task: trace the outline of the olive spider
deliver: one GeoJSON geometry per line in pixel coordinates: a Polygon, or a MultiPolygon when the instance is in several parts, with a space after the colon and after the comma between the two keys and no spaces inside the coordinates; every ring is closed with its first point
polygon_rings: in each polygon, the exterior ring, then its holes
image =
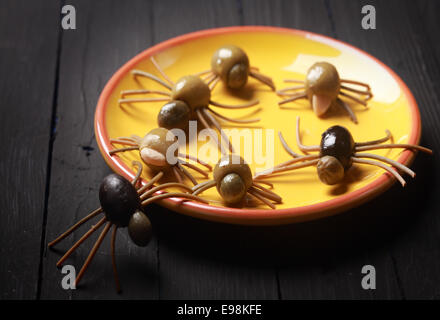
{"type": "Polygon", "coordinates": [[[240,48],[234,45],[225,45],[215,51],[211,59],[211,69],[197,73],[201,76],[205,75],[205,80],[213,83],[211,91],[215,87],[220,79],[228,88],[235,89],[239,89],[245,86],[250,76],[258,80],[275,91],[275,87],[271,78],[259,72],[258,68],[250,66],[249,58],[245,52],[240,48]]]}
{"type": "MultiPolygon", "coordinates": [[[[139,70],[131,70],[132,76],[141,76],[154,81],[169,91],[151,90],[125,90],[121,92],[120,105],[127,103],[138,102],[147,102],[164,101],[168,102],[161,109],[158,115],[158,126],[170,129],[178,128],[185,129],[188,125],[190,119],[198,119],[205,128],[210,128],[210,124],[220,133],[230,152],[233,152],[233,148],[226,135],[223,131],[217,118],[228,122],[245,124],[258,122],[260,118],[252,119],[240,119],[230,118],[223,115],[212,109],[210,105],[217,107],[228,109],[239,109],[251,107],[259,104],[258,100],[239,105],[228,105],[211,100],[211,91],[215,85],[215,81],[211,80],[206,83],[199,77],[195,75],[187,75],[182,77],[175,83],[168,77],[152,56],[150,60],[165,80],[165,81],[150,73],[139,70]],[[163,97],[141,98],[126,98],[126,96],[138,95],[140,94],[156,94],[163,97]]],[[[227,154],[222,145],[217,138],[210,130],[208,132],[211,138],[221,150],[223,154],[227,154]]]]}
{"type": "Polygon", "coordinates": [[[119,279],[116,266],[115,251],[115,246],[116,236],[118,228],[123,228],[127,227],[130,238],[135,244],[142,247],[147,245],[151,239],[152,235],[152,228],[150,220],[144,212],[144,207],[153,202],[163,199],[172,197],[200,201],[198,202],[209,203],[205,200],[189,193],[176,192],[164,193],[154,196],[155,193],[164,189],[171,187],[176,187],[191,192],[191,188],[181,183],[167,183],[148,189],[162,177],[163,173],[159,173],[146,184],[139,188],[135,188],[142,171],[142,163],[135,161],[132,163],[138,167],[137,174],[131,182],[119,175],[114,173],[105,177],[100,185],[99,194],[100,207],[92,212],[88,215],[80,220],[54,240],[47,245],[52,247],[69,235],[79,227],[86,222],[104,212],[104,216],[94,225],[57,261],[57,267],[61,266],[66,259],[93,233],[105,224],[105,226],[91,250],[79,273],[75,281],[76,286],[83,276],[105,237],[112,226],[111,247],[112,264],[117,293],[121,291],[119,279]]]}
{"type": "Polygon", "coordinates": [[[193,187],[193,195],[197,195],[206,190],[216,186],[218,192],[227,205],[233,205],[242,202],[246,195],[248,194],[252,197],[262,202],[274,210],[275,208],[274,204],[270,201],[277,203],[281,203],[282,201],[281,197],[270,190],[261,186],[261,183],[274,187],[270,183],[261,181],[253,178],[249,165],[239,155],[230,154],[222,157],[216,165],[213,172],[213,180],[203,182],[193,187]]]}
{"type": "Polygon", "coordinates": [[[421,146],[410,144],[381,144],[390,139],[391,134],[387,129],[386,136],[380,139],[364,142],[354,142],[352,135],[347,129],[341,126],[333,126],[326,130],[322,135],[320,145],[308,146],[303,145],[300,138],[300,118],[297,116],[296,136],[297,144],[300,150],[304,152],[320,151],[318,155],[300,155],[296,153],[288,146],[280,131],[279,137],[282,144],[287,153],[291,155],[293,159],[278,165],[271,169],[263,171],[255,176],[261,178],[274,174],[297,169],[309,166],[316,165],[319,178],[324,184],[333,185],[339,183],[343,180],[345,173],[354,163],[378,166],[391,174],[405,187],[406,182],[402,177],[392,166],[406,173],[414,178],[415,174],[411,169],[396,161],[379,155],[368,153],[363,153],[363,151],[391,148],[402,148],[412,150],[418,150],[432,155],[432,150],[421,146]],[[391,165],[387,166],[381,162],[391,165]]]}
{"type": "Polygon", "coordinates": [[[373,96],[369,85],[364,83],[352,80],[340,79],[338,72],[334,65],[327,62],[317,62],[308,69],[305,81],[287,79],[285,82],[297,83],[299,85],[287,87],[278,91],[277,94],[287,98],[277,103],[280,105],[304,98],[309,100],[316,115],[320,117],[327,112],[331,105],[335,105],[343,108],[348,114],[350,118],[354,123],[358,123],[357,118],[353,111],[347,103],[340,98],[340,96],[348,98],[366,107],[367,103],[373,96]],[[364,88],[363,91],[349,86],[353,85],[364,88]],[[304,90],[299,92],[296,90],[304,90]]]}
{"type": "Polygon", "coordinates": [[[142,161],[151,169],[155,172],[167,172],[172,170],[178,182],[182,184],[186,176],[194,185],[197,185],[197,181],[185,167],[190,168],[208,178],[208,173],[196,166],[190,163],[188,159],[205,167],[211,172],[212,168],[210,165],[199,159],[190,155],[179,153],[177,147],[172,154],[169,154],[172,146],[177,143],[177,139],[171,131],[165,128],[154,128],[142,138],[136,135],[132,135],[129,137],[120,137],[116,139],[110,139],[110,143],[124,145],[129,147],[110,150],[109,153],[111,156],[116,153],[134,150],[138,150],[142,161]]]}

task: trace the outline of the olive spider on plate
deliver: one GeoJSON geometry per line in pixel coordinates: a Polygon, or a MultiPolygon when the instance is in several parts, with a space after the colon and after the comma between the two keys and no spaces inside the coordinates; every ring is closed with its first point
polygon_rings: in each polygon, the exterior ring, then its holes
{"type": "Polygon", "coordinates": [[[111,150],[109,151],[110,157],[117,153],[134,150],[138,150],[142,160],[152,171],[162,175],[171,170],[179,183],[183,183],[186,176],[195,186],[199,183],[185,167],[187,167],[201,174],[208,179],[208,173],[188,161],[190,160],[199,164],[211,171],[213,167],[201,160],[188,154],[179,153],[177,147],[177,138],[171,131],[164,128],[155,128],[150,131],[142,138],[136,135],[132,135],[129,137],[120,137],[116,139],[110,139],[111,144],[122,144],[126,147],[111,150]]]}
{"type": "MultiPolygon", "coordinates": [[[[188,125],[190,119],[198,119],[206,129],[212,126],[220,133],[230,152],[233,152],[233,147],[223,130],[218,120],[235,123],[255,123],[261,119],[236,119],[225,116],[211,108],[210,105],[221,108],[228,109],[241,109],[251,107],[256,105],[260,102],[257,100],[238,105],[229,105],[211,100],[211,91],[216,82],[210,81],[206,82],[196,75],[187,75],[182,77],[174,83],[165,73],[152,56],[150,60],[165,80],[165,81],[150,73],[140,70],[131,70],[132,75],[144,77],[154,81],[169,91],[139,89],[137,90],[125,90],[121,92],[120,105],[129,103],[144,102],[166,101],[167,102],[161,109],[158,115],[158,126],[173,130],[174,128],[185,129],[188,125]],[[163,97],[139,98],[125,98],[128,96],[139,95],[142,94],[156,94],[163,97]]],[[[208,132],[212,138],[224,155],[227,153],[215,135],[209,129],[208,132]]]]}
{"type": "Polygon", "coordinates": [[[271,78],[259,72],[258,68],[251,66],[247,55],[244,50],[234,45],[224,45],[215,51],[211,59],[211,69],[198,73],[199,76],[205,75],[206,80],[213,83],[211,90],[213,90],[220,79],[228,88],[235,89],[240,89],[246,85],[249,76],[255,78],[275,91],[275,87],[271,78]]]}
{"type": "Polygon", "coordinates": [[[250,168],[243,158],[234,154],[229,154],[222,157],[215,166],[213,173],[213,180],[200,183],[192,188],[193,194],[197,195],[208,189],[216,186],[217,190],[219,194],[227,205],[235,205],[240,203],[245,199],[247,195],[265,204],[275,210],[275,206],[271,201],[278,203],[282,203],[282,198],[278,195],[260,184],[266,184],[273,188],[273,185],[267,182],[261,181],[263,179],[254,179],[250,168]]]}
{"type": "Polygon", "coordinates": [[[347,103],[340,98],[345,97],[365,106],[367,105],[367,101],[371,99],[373,96],[369,85],[358,81],[341,79],[335,66],[327,62],[317,62],[308,69],[305,81],[299,80],[285,80],[285,82],[297,83],[297,85],[278,90],[277,94],[285,98],[277,104],[282,105],[300,99],[304,98],[309,100],[315,114],[320,117],[328,111],[331,105],[335,105],[344,109],[348,114],[350,118],[354,123],[358,123],[356,115],[347,103]],[[351,87],[352,85],[364,88],[361,90],[351,87]]]}
{"type": "Polygon", "coordinates": [[[432,150],[418,145],[408,144],[381,144],[390,139],[391,134],[387,129],[386,136],[380,139],[364,142],[355,142],[350,132],[345,128],[341,126],[333,126],[326,130],[322,135],[320,145],[306,146],[302,144],[300,137],[300,118],[297,116],[296,136],[297,144],[300,150],[304,152],[319,152],[319,154],[309,155],[301,155],[296,153],[288,146],[281,133],[278,133],[284,149],[294,158],[278,165],[273,168],[257,173],[256,177],[261,178],[270,176],[270,175],[316,165],[319,178],[323,183],[330,185],[340,183],[343,179],[347,170],[355,163],[378,166],[391,174],[405,187],[406,182],[402,177],[392,166],[408,174],[412,177],[415,177],[415,173],[406,166],[396,161],[383,156],[369,153],[364,153],[364,151],[381,149],[398,148],[421,151],[432,155],[432,150]]]}

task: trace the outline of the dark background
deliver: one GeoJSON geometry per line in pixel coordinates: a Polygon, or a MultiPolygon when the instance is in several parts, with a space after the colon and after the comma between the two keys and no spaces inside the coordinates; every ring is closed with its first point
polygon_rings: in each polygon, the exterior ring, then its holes
{"type": "MultiPolygon", "coordinates": [[[[98,189],[102,178],[110,172],[97,149],[93,128],[95,106],[100,93],[109,77],[131,57],[149,47],[169,38],[196,30],[231,25],[271,25],[309,30],[348,42],[372,54],[396,71],[411,89],[419,105],[423,124],[422,145],[440,151],[440,64],[439,19],[440,1],[350,1],[346,0],[268,1],[259,0],[137,1],[48,1],[2,0],[0,4],[0,128],[1,146],[0,169],[0,297],[4,299],[87,299],[91,298],[204,299],[387,299],[440,298],[440,229],[439,172],[436,167],[438,153],[431,157],[419,153],[412,167],[419,174],[403,189],[397,184],[384,194],[367,204],[340,215],[318,221],[281,227],[249,227],[218,224],[192,219],[153,205],[149,209],[156,235],[148,248],[139,248],[132,244],[124,230],[118,234],[117,261],[124,291],[121,296],[115,293],[109,253],[109,240],[105,240],[77,291],[66,291],[61,288],[62,273],[54,266],[60,255],[78,239],[84,229],[62,242],[56,251],[46,249],[47,242],[98,205],[98,189]],[[77,15],[77,30],[63,30],[60,26],[62,4],[74,4],[77,15]],[[376,267],[378,289],[366,291],[361,288],[361,267],[368,263],[376,267]],[[377,14],[377,30],[361,29],[361,7],[366,4],[375,5],[377,14]]],[[[88,240],[68,261],[79,269],[88,254],[92,240],[88,240]]]]}

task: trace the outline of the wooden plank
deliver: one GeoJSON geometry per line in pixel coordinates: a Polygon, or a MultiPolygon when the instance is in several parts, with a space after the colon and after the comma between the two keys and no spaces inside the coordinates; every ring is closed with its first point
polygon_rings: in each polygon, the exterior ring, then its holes
{"type": "MultiPolygon", "coordinates": [[[[412,91],[419,105],[423,126],[423,134],[421,143],[436,150],[440,147],[439,110],[438,76],[440,71],[437,56],[432,42],[436,42],[432,36],[439,31],[434,31],[428,36],[428,26],[435,22],[426,23],[426,16],[417,10],[417,5],[412,1],[371,1],[367,4],[375,5],[377,16],[377,29],[368,31],[361,29],[360,24],[362,3],[357,3],[350,1],[331,1],[336,31],[339,37],[369,52],[384,62],[400,75],[412,91]]],[[[439,298],[440,268],[440,245],[437,238],[440,233],[439,203],[437,195],[439,191],[437,182],[439,177],[434,167],[434,158],[419,153],[413,167],[418,177],[411,181],[405,189],[396,187],[376,200],[372,211],[383,213],[390,211],[393,217],[388,226],[392,243],[389,247],[390,258],[393,262],[400,293],[403,298],[439,298]]],[[[376,238],[376,234],[372,232],[371,237],[376,238]]]]}
{"type": "Polygon", "coordinates": [[[270,234],[267,228],[263,228],[217,224],[186,217],[163,209],[155,212],[153,221],[158,225],[160,266],[161,273],[160,294],[160,299],[277,299],[277,286],[274,268],[271,260],[267,260],[267,256],[273,248],[269,247],[265,240],[270,234]]]}
{"type": "MultiPolygon", "coordinates": [[[[53,150],[52,173],[47,223],[47,241],[51,240],[80,218],[99,206],[98,195],[99,186],[103,178],[110,170],[103,160],[96,144],[93,128],[95,107],[100,93],[106,82],[115,71],[131,57],[152,45],[151,28],[151,3],[143,1],[79,1],[69,1],[77,10],[77,30],[63,31],[61,53],[58,97],[57,102],[57,133],[53,150]]],[[[44,260],[43,284],[41,298],[74,299],[107,299],[120,298],[153,299],[158,297],[157,247],[155,238],[147,248],[139,248],[132,243],[125,229],[119,231],[116,249],[118,269],[124,292],[121,296],[116,294],[113,279],[109,246],[110,236],[104,241],[83,279],[81,289],[64,291],[61,287],[62,273],[54,266],[58,258],[90,227],[82,227],[73,237],[69,237],[57,246],[58,252],[47,250],[44,260]]],[[[94,240],[88,239],[67,262],[75,266],[78,273],[88,254],[94,240]]]]}
{"type": "MultiPolygon", "coordinates": [[[[349,299],[394,298],[399,297],[399,291],[393,266],[393,262],[386,249],[370,238],[371,229],[378,233],[378,240],[386,236],[386,230],[378,230],[379,225],[373,218],[371,212],[382,212],[381,207],[370,204],[341,215],[314,222],[276,228],[270,240],[274,243],[270,246],[277,252],[273,258],[278,268],[281,299],[349,299]],[[361,288],[362,267],[368,264],[374,265],[377,271],[378,285],[376,291],[366,291],[361,288]]],[[[335,23],[341,15],[351,15],[355,14],[342,5],[336,9],[326,1],[260,1],[245,1],[243,6],[244,24],[266,24],[307,30],[334,37],[345,35],[344,30],[352,29],[350,24],[335,23]]],[[[359,16],[357,11],[355,17],[359,16]]]]}
{"type": "MultiPolygon", "coordinates": [[[[275,299],[277,295],[277,286],[274,270],[269,266],[262,266],[264,254],[267,250],[262,249],[257,253],[250,253],[247,247],[254,245],[247,240],[250,234],[257,235],[257,229],[225,225],[196,220],[161,209],[154,213],[154,222],[159,226],[160,294],[160,299],[237,299],[241,298],[258,299],[275,299]]],[[[188,2],[166,0],[155,2],[154,7],[154,22],[155,40],[161,41],[173,36],[201,29],[240,24],[240,12],[236,1],[205,1],[201,0],[188,2]]]]}
{"type": "Polygon", "coordinates": [[[55,1],[1,1],[0,6],[0,100],[0,128],[2,140],[2,151],[0,159],[0,178],[2,182],[0,202],[1,207],[0,222],[2,229],[0,235],[0,299],[28,299],[36,297],[39,271],[40,247],[44,216],[45,194],[53,96],[55,84],[59,22],[59,4],[55,1]]]}

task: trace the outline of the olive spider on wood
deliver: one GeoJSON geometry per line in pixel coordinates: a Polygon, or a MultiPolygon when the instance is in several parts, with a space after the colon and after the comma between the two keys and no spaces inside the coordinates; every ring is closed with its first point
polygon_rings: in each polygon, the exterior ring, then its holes
{"type": "Polygon", "coordinates": [[[197,73],[201,76],[205,75],[205,80],[213,83],[211,90],[215,87],[220,79],[228,88],[235,89],[239,89],[245,86],[250,76],[258,80],[272,89],[275,90],[274,84],[271,78],[259,72],[258,68],[250,66],[249,58],[245,52],[240,48],[234,45],[225,45],[216,50],[211,59],[211,69],[197,73]]]}
{"type": "MultiPolygon", "coordinates": [[[[187,75],[182,77],[175,83],[168,77],[152,56],[150,60],[165,80],[165,81],[150,73],[139,70],[132,70],[131,72],[135,77],[139,76],[147,78],[154,81],[169,91],[138,89],[140,90],[125,90],[121,92],[120,105],[128,103],[164,101],[168,102],[161,109],[158,115],[158,126],[170,129],[178,128],[185,129],[188,125],[190,119],[198,119],[206,129],[212,126],[220,133],[230,152],[233,152],[233,147],[226,135],[223,131],[218,119],[228,122],[245,124],[258,122],[261,119],[237,119],[224,116],[211,108],[210,105],[221,108],[230,109],[239,109],[252,107],[258,104],[258,100],[239,105],[228,105],[211,100],[211,91],[215,84],[212,79],[206,83],[196,75],[187,75]],[[125,98],[128,96],[138,95],[141,94],[156,94],[163,97],[139,98],[125,98]]],[[[212,139],[220,149],[223,154],[227,154],[218,138],[210,131],[208,131],[212,139]]]]}
{"type": "Polygon", "coordinates": [[[135,244],[142,247],[147,245],[151,239],[152,235],[152,228],[150,220],[145,213],[144,207],[153,202],[167,198],[179,198],[209,203],[205,200],[189,193],[176,192],[164,193],[157,195],[153,195],[157,192],[170,187],[179,188],[191,193],[191,188],[181,183],[166,183],[150,189],[162,176],[162,172],[159,173],[146,184],[139,188],[135,188],[142,171],[142,163],[135,161],[132,164],[138,166],[138,171],[132,182],[119,175],[114,173],[105,177],[100,185],[99,194],[100,207],[92,212],[88,215],[77,222],[71,227],[57,238],[49,243],[48,246],[52,247],[65,238],[86,222],[104,212],[104,216],[94,225],[57,261],[57,267],[61,266],[64,262],[86,239],[103,225],[105,226],[91,250],[79,273],[75,281],[76,286],[83,276],[105,237],[112,226],[111,247],[112,264],[117,293],[121,290],[116,266],[115,251],[115,246],[116,236],[118,228],[123,228],[127,227],[130,238],[135,244]]]}
{"type": "Polygon", "coordinates": [[[350,118],[354,123],[358,123],[356,115],[347,103],[340,98],[341,96],[352,100],[364,106],[367,106],[367,101],[371,99],[373,96],[369,85],[361,82],[352,80],[340,79],[338,72],[334,65],[327,62],[317,62],[308,69],[305,81],[299,80],[284,80],[287,82],[296,83],[297,85],[278,90],[277,94],[286,98],[278,103],[280,105],[304,98],[309,100],[316,115],[320,117],[327,112],[331,105],[336,105],[343,108],[348,114],[350,118]],[[365,88],[361,90],[349,86],[352,85],[365,88]]]}
{"type": "Polygon", "coordinates": [[[284,148],[293,158],[293,159],[278,165],[273,168],[257,173],[256,177],[261,178],[270,176],[270,175],[293,170],[309,166],[316,165],[319,178],[324,184],[333,185],[339,183],[343,180],[346,172],[354,163],[378,166],[391,174],[405,187],[406,182],[402,177],[392,166],[410,175],[411,177],[415,177],[415,173],[410,169],[404,165],[394,160],[379,155],[368,153],[362,151],[392,148],[400,148],[412,150],[418,150],[432,155],[432,150],[421,146],[410,144],[381,144],[390,139],[391,134],[387,129],[386,136],[380,139],[364,142],[355,142],[351,134],[346,128],[339,126],[333,126],[326,130],[322,135],[321,141],[320,145],[306,146],[302,144],[300,137],[300,118],[297,116],[296,138],[299,149],[304,152],[320,152],[316,155],[301,155],[296,153],[288,146],[280,131],[279,134],[280,140],[284,148]],[[391,165],[387,166],[381,162],[391,165]]]}
{"type": "Polygon", "coordinates": [[[186,176],[196,186],[198,182],[185,167],[190,168],[208,178],[208,173],[188,161],[190,160],[199,164],[211,171],[212,167],[203,161],[190,155],[179,153],[177,148],[172,145],[177,144],[177,139],[171,131],[165,128],[154,128],[142,138],[136,135],[132,135],[129,137],[120,137],[116,139],[110,139],[111,144],[119,144],[127,146],[122,148],[110,150],[109,153],[111,156],[117,153],[133,150],[138,150],[142,160],[149,168],[155,172],[167,172],[172,170],[178,182],[182,184],[186,176]]]}
{"type": "Polygon", "coordinates": [[[215,167],[213,173],[215,179],[195,185],[192,189],[195,196],[206,190],[216,186],[218,192],[227,205],[231,205],[238,204],[243,201],[247,194],[275,210],[275,206],[271,201],[278,203],[282,203],[282,198],[278,195],[270,190],[261,186],[261,183],[266,184],[272,187],[274,186],[267,182],[262,181],[259,179],[254,179],[250,168],[243,158],[237,155],[231,154],[222,157],[215,167]]]}

